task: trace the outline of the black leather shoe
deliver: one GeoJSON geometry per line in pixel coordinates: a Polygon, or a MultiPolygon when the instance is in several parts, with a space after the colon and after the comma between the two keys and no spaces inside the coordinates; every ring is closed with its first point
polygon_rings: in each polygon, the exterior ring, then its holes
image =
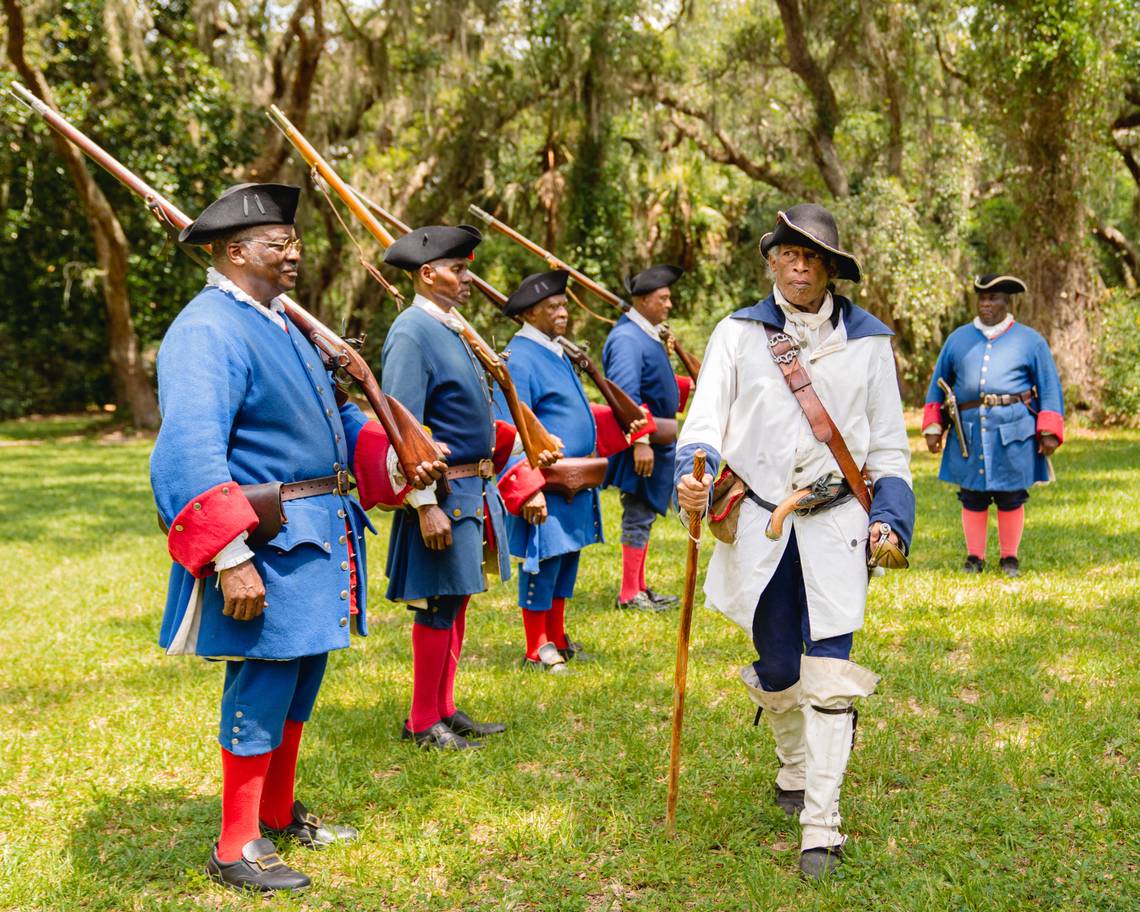
{"type": "Polygon", "coordinates": [[[317,816],[310,813],[300,801],[296,799],[292,808],[292,823],[281,829],[265,829],[266,834],[272,837],[290,837],[296,839],[303,847],[316,850],[325,848],[336,843],[349,843],[355,841],[360,834],[354,827],[325,823],[317,816]]]}
{"type": "Polygon", "coordinates": [[[799,869],[804,877],[814,880],[820,880],[834,873],[841,863],[843,856],[842,846],[826,847],[808,849],[800,854],[799,869]]]}
{"type": "Polygon", "coordinates": [[[538,651],[539,658],[534,660],[524,656],[523,668],[534,671],[541,671],[553,674],[562,674],[569,671],[566,661],[557,648],[551,643],[546,643],[538,651]]]}
{"type": "Polygon", "coordinates": [[[214,881],[235,890],[247,890],[266,893],[277,891],[297,891],[308,887],[311,882],[308,876],[287,866],[280,858],[272,841],[266,838],[260,838],[247,842],[242,849],[242,857],[235,862],[223,863],[218,859],[216,843],[206,866],[207,875],[214,881]]]}
{"type": "Polygon", "coordinates": [[[410,730],[405,720],[401,736],[401,740],[413,740],[417,746],[423,749],[458,750],[477,749],[483,746],[480,742],[468,739],[455,733],[442,721],[436,723],[426,730],[414,732],[410,730]]]}
{"type": "Polygon", "coordinates": [[[785,813],[789,817],[797,816],[805,807],[804,790],[785,790],[776,785],[775,790],[775,802],[785,813]]]}
{"type": "Polygon", "coordinates": [[[558,650],[566,662],[576,658],[579,662],[586,661],[592,661],[594,656],[584,651],[584,648],[581,643],[571,640],[567,636],[567,646],[558,650]]]}
{"type": "Polygon", "coordinates": [[[962,569],[965,573],[972,574],[979,574],[984,571],[985,563],[983,559],[973,555],[968,555],[962,569]]]}
{"type": "Polygon", "coordinates": [[[1007,577],[1014,578],[1018,577],[1020,573],[1019,562],[1016,556],[1001,557],[999,564],[1001,570],[1007,577]]]}
{"type": "Polygon", "coordinates": [[[645,593],[651,601],[668,609],[677,608],[680,604],[680,598],[676,596],[670,595],[660,594],[649,588],[646,588],[645,593]]]}
{"type": "Polygon", "coordinates": [[[480,723],[473,720],[464,712],[457,709],[453,716],[445,717],[441,720],[453,733],[463,736],[473,736],[480,737],[502,733],[506,731],[507,726],[502,723],[480,723]]]}
{"type": "Polygon", "coordinates": [[[645,592],[639,592],[632,599],[622,602],[619,597],[616,603],[616,607],[620,610],[625,611],[654,612],[659,612],[668,611],[667,607],[651,600],[645,592]]]}

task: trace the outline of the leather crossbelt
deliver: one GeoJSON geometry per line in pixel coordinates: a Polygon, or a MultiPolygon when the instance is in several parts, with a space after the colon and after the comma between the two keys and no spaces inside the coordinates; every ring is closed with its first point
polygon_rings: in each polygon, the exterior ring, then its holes
{"type": "Polygon", "coordinates": [[[281,484],[280,492],[280,501],[284,502],[331,493],[346,495],[354,486],[346,470],[339,470],[337,474],[295,482],[281,484]]]}
{"type": "Polygon", "coordinates": [[[448,479],[456,479],[476,476],[487,480],[495,476],[492,459],[486,458],[473,463],[451,466],[447,467],[446,474],[448,479]]]}
{"type": "Polygon", "coordinates": [[[810,424],[814,436],[820,442],[826,443],[851,491],[869,515],[871,511],[871,496],[863,477],[839,431],[814,390],[811,379],[799,359],[800,348],[791,337],[782,331],[765,325],[770,351],[789,388],[799,403],[810,424]]]}
{"type": "Polygon", "coordinates": [[[959,411],[976,408],[983,406],[990,407],[1010,405],[1018,403],[1023,403],[1033,411],[1031,404],[1035,394],[1035,389],[1031,388],[1017,393],[999,394],[984,394],[978,399],[958,403],[959,411]]]}

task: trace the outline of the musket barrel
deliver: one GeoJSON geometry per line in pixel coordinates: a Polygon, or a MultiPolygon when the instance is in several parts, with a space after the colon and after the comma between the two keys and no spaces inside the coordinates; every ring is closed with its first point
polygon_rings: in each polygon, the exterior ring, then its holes
{"type": "Polygon", "coordinates": [[[566,271],[579,284],[607,302],[624,312],[630,309],[629,303],[526,237],[489,213],[474,204],[469,204],[469,211],[488,225],[544,259],[551,267],[566,271]]]}

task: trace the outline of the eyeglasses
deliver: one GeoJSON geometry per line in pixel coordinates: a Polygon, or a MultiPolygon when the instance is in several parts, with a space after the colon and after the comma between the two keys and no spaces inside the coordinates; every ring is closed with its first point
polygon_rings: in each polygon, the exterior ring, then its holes
{"type": "Polygon", "coordinates": [[[303,245],[301,238],[293,238],[283,241],[273,242],[254,238],[252,239],[247,239],[242,243],[257,243],[275,250],[284,254],[294,251],[299,254],[302,251],[303,245]]]}

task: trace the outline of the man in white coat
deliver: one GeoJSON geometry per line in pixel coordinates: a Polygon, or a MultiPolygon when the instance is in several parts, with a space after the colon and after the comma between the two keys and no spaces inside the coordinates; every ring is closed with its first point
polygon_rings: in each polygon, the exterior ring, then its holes
{"type": "Polygon", "coordinates": [[[742,499],[735,543],[717,542],[704,587],[707,604],[751,633],[759,658],[740,672],[748,693],[772,728],[780,769],[776,778],[776,802],[790,815],[799,811],[802,830],[800,868],[807,877],[820,878],[839,866],[846,837],[840,833],[839,790],[853,743],[856,717],[853,701],[873,692],[879,676],[849,660],[854,631],[862,627],[868,582],[868,548],[882,537],[907,550],[915,518],[909,452],[888,327],[832,290],[834,279],[861,280],[858,260],[841,249],[834,217],[820,205],[804,204],[779,212],[775,228],[760,241],[775,281],[771,296],[720,321],[709,341],[693,403],[678,442],[676,476],[679,505],[690,512],[704,512],[718,466],[728,466],[748,487],[742,499]],[[873,490],[870,516],[846,484],[828,444],[821,442],[773,356],[777,333],[790,348],[787,358],[796,358],[873,490]],[[792,493],[815,484],[825,493],[816,511],[790,516],[778,541],[764,534],[772,509],[792,493]],[[700,448],[708,454],[708,472],[701,480],[692,477],[693,454],[700,448]]]}

